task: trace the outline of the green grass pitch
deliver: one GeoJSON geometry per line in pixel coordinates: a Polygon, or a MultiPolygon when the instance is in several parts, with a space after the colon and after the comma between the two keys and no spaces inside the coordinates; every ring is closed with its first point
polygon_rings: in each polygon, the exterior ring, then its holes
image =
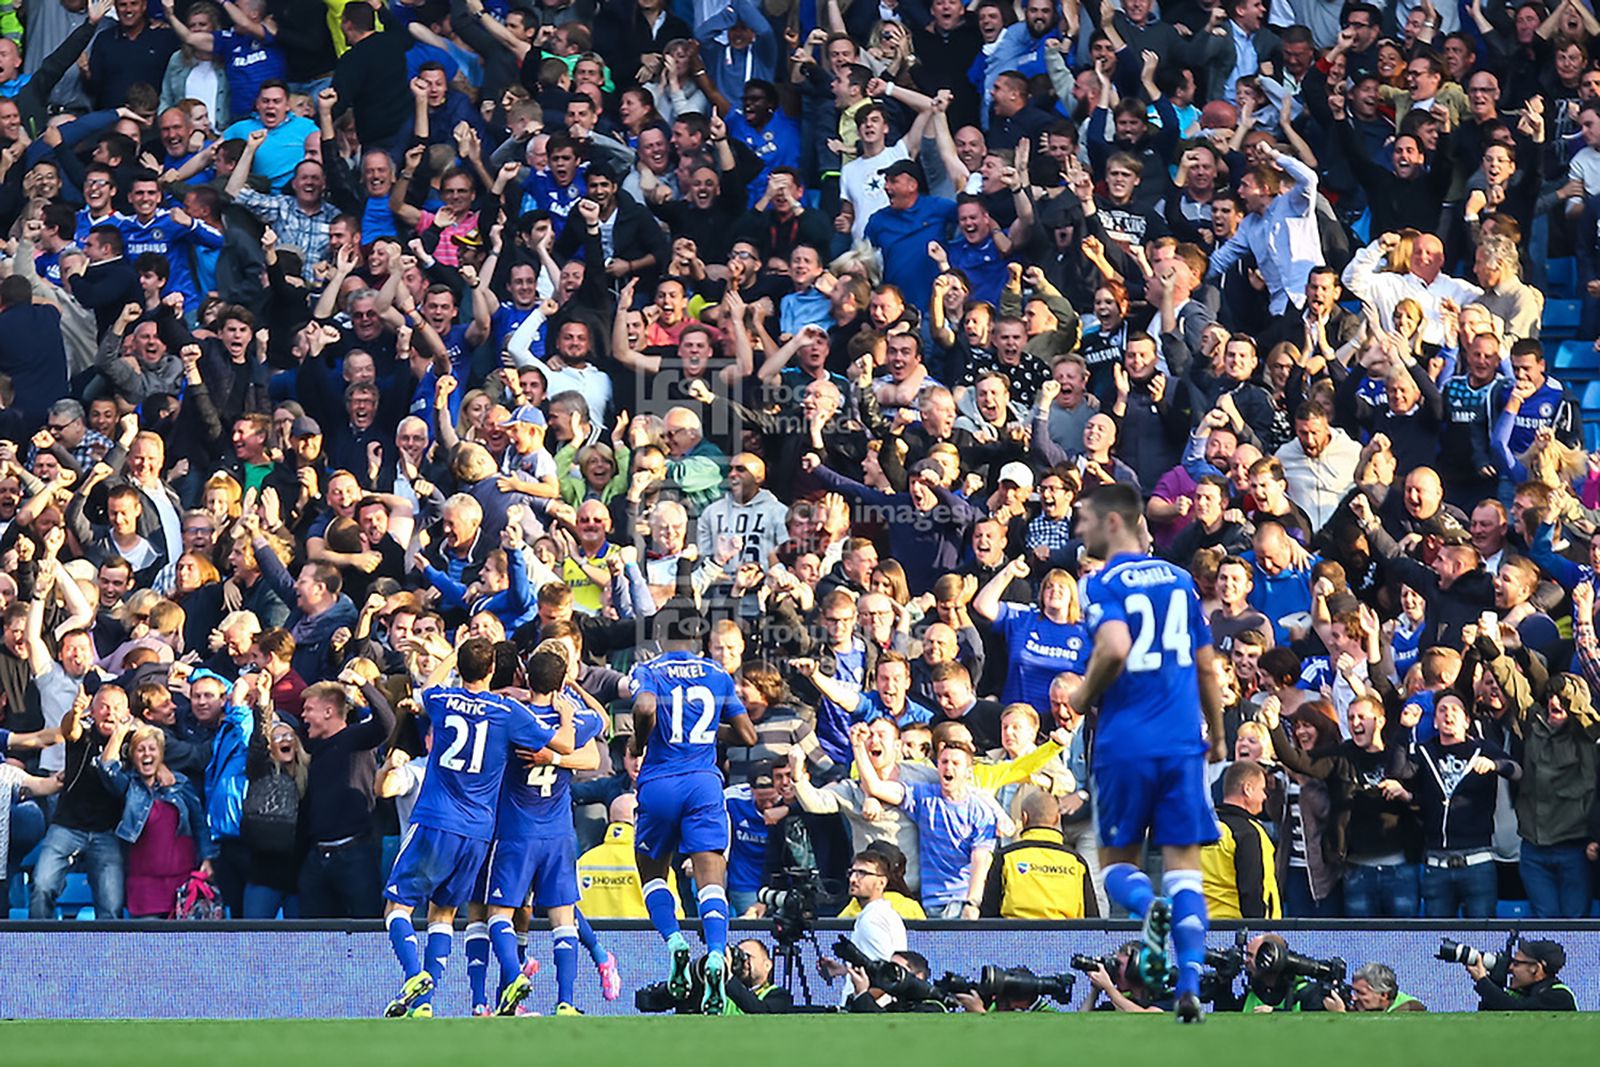
{"type": "Polygon", "coordinates": [[[621,1064],[637,1067],[709,1067],[713,1065],[836,1067],[1031,1067],[1036,1064],[1120,1067],[1126,1064],[1329,1067],[1537,1064],[1541,1067],[1595,1063],[1600,1041],[1600,1015],[1467,1015],[1215,1017],[1199,1028],[1179,1027],[1170,1017],[1071,1013],[1062,1015],[733,1018],[484,1019],[202,1022],[0,1022],[0,1046],[6,1061],[29,1067],[79,1067],[97,1063],[265,1067],[386,1065],[621,1064]]]}

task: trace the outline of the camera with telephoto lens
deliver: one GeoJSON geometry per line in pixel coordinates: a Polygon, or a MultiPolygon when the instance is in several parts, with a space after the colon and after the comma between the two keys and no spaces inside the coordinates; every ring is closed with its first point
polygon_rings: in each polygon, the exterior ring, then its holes
{"type": "MultiPolygon", "coordinates": [[[[671,996],[666,982],[659,982],[641,987],[635,993],[635,1009],[642,1013],[655,1013],[700,1014],[705,987],[706,957],[700,957],[692,962],[689,971],[689,987],[686,996],[680,1000],[671,996]]],[[[739,965],[737,956],[733,964],[735,975],[739,965]]]]}
{"type": "Polygon", "coordinates": [[[757,900],[766,907],[767,915],[773,923],[774,936],[778,942],[791,944],[799,941],[812,929],[818,914],[818,902],[823,889],[822,877],[815,868],[787,868],[773,878],[774,886],[761,888],[757,894],[757,900]]]}
{"type": "Polygon", "coordinates": [[[1072,969],[1084,973],[1090,973],[1097,969],[1103,969],[1110,975],[1115,976],[1119,966],[1116,957],[1102,957],[1076,953],[1070,957],[1069,964],[1072,969]]]}
{"type": "Polygon", "coordinates": [[[1509,934],[1504,948],[1499,952],[1485,951],[1443,937],[1435,956],[1438,960],[1471,966],[1480,964],[1486,969],[1491,980],[1498,985],[1504,986],[1508,980],[1509,966],[1517,940],[1517,935],[1515,931],[1509,934]]]}
{"type": "Polygon", "coordinates": [[[1207,949],[1204,956],[1204,968],[1201,980],[1200,997],[1210,1004],[1234,995],[1234,984],[1245,967],[1249,934],[1246,929],[1236,931],[1234,943],[1225,949],[1207,949]]]}
{"type": "Polygon", "coordinates": [[[1025,1008],[1048,996],[1064,1006],[1069,1003],[1077,975],[1069,973],[1038,975],[1025,967],[1004,968],[993,965],[983,965],[976,981],[949,971],[933,985],[936,989],[952,997],[957,993],[974,993],[987,1005],[1005,1005],[1025,1008]]]}
{"type": "Polygon", "coordinates": [[[1324,998],[1335,993],[1347,1004],[1352,1000],[1346,984],[1347,962],[1338,956],[1323,960],[1298,954],[1272,940],[1265,940],[1257,947],[1252,984],[1258,989],[1271,989],[1283,980],[1306,979],[1324,998]]]}
{"type": "Polygon", "coordinates": [[[937,988],[935,984],[919,977],[897,962],[870,959],[847,937],[839,937],[834,944],[834,953],[841,961],[861,969],[866,973],[870,986],[880,990],[895,1000],[908,1004],[932,1001],[941,1002],[948,1000],[948,993],[937,988]]]}

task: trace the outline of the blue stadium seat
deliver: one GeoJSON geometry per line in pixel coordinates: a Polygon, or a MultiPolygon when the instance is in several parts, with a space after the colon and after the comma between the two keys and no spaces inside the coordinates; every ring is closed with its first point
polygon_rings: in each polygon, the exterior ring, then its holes
{"type": "Polygon", "coordinates": [[[66,918],[72,917],[85,918],[83,913],[86,909],[89,918],[93,918],[93,896],[87,875],[79,872],[69,872],[56,904],[58,916],[66,918]]]}
{"type": "Polygon", "coordinates": [[[1586,421],[1584,425],[1584,447],[1589,452],[1600,451],[1600,422],[1586,421]]]}
{"type": "Polygon", "coordinates": [[[1497,902],[1497,919],[1524,919],[1529,917],[1531,912],[1527,901],[1501,900],[1497,902]]]}
{"type": "Polygon", "coordinates": [[[1577,298],[1577,266],[1575,257],[1559,257],[1547,260],[1545,264],[1547,281],[1546,289],[1549,295],[1561,298],[1577,298]]]}
{"type": "Polygon", "coordinates": [[[1569,337],[1575,333],[1579,325],[1581,309],[1580,301],[1575,300],[1546,300],[1541,329],[1544,334],[1569,337]]]}
{"type": "Polygon", "coordinates": [[[1555,355],[1554,368],[1556,376],[1570,383],[1575,378],[1587,378],[1600,376],[1600,350],[1596,350],[1592,342],[1579,340],[1567,340],[1560,343],[1555,355]]]}
{"type": "Polygon", "coordinates": [[[1581,395],[1580,404],[1581,410],[1586,419],[1593,418],[1600,419],[1600,381],[1591,381],[1585,387],[1581,395]]]}

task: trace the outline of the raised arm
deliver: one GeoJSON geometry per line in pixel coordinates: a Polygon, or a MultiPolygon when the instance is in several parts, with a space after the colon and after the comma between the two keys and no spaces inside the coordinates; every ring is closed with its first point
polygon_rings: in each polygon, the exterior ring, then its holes
{"type": "Polygon", "coordinates": [[[1001,598],[1005,590],[1017,579],[1026,579],[1031,571],[1026,560],[1020,557],[1013,560],[993,576],[979,591],[973,600],[972,607],[981,617],[992,622],[996,620],[1000,612],[1001,598]]]}

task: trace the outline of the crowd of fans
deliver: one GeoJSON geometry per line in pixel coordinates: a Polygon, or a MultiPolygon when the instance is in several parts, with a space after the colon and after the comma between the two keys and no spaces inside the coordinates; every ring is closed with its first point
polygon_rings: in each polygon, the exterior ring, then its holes
{"type": "MultiPolygon", "coordinates": [[[[1093,712],[1067,701],[1090,653],[1077,583],[1097,566],[1074,535],[1074,500],[1109,481],[1141,487],[1154,549],[1194,571],[1218,649],[1231,759],[1215,782],[1222,840],[1206,854],[1213,915],[1481,916],[1519,899],[1538,917],[1588,914],[1597,844],[1594,597],[1600,454],[1585,455],[1576,398],[1548,372],[1540,337],[1544,263],[1570,256],[1600,309],[1600,24],[1582,0],[1450,3],[1080,0],[697,0],[371,0],[28,0],[0,14],[0,610],[0,853],[16,907],[51,918],[72,870],[85,873],[98,915],[166,916],[192,871],[209,877],[233,916],[371,916],[429,738],[413,695],[450,675],[456,643],[477,634],[522,650],[556,637],[582,650],[584,688],[628,728],[629,666],[663,612],[696,622],[757,723],[759,744],[728,751],[731,897],[758,915],[757,890],[811,867],[840,904],[851,858],[868,845],[888,856],[885,893],[906,915],[1052,917],[1104,914],[1093,827],[1093,712]],[[940,782],[946,804],[907,804],[917,779],[940,782]]],[[[619,738],[576,790],[591,914],[631,914],[625,865],[636,763],[619,738]]]]}

